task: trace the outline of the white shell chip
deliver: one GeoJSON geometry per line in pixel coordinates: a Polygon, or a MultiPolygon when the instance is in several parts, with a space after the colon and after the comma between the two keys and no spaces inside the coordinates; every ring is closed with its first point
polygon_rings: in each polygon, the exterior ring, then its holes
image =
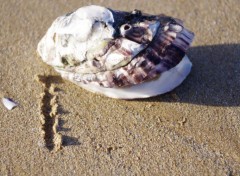
{"type": "Polygon", "coordinates": [[[18,104],[9,98],[2,98],[2,102],[5,107],[9,110],[11,110],[17,106],[18,104]]]}

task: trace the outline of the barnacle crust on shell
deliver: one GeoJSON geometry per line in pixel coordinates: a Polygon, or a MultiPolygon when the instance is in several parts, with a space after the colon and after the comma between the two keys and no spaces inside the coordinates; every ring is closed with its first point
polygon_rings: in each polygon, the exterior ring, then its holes
{"type": "Polygon", "coordinates": [[[139,98],[144,98],[164,93],[173,89],[183,81],[189,73],[191,69],[191,63],[185,54],[195,35],[184,27],[181,20],[162,15],[153,15],[143,14],[137,10],[130,12],[115,11],[104,7],[96,6],[85,6],[71,13],[57,18],[41,40],[38,45],[38,52],[43,60],[48,64],[52,66],[65,78],[92,92],[101,93],[109,97],[126,99],[139,98]]]}

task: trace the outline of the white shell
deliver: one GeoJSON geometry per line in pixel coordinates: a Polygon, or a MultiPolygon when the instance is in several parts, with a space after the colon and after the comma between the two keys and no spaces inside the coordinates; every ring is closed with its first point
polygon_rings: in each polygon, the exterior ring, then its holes
{"type": "Polygon", "coordinates": [[[16,103],[10,99],[8,98],[2,98],[2,102],[5,107],[9,110],[11,110],[18,105],[16,104],[18,103],[16,103]]]}
{"type": "MultiPolygon", "coordinates": [[[[39,43],[37,50],[44,62],[54,67],[63,77],[92,92],[102,94],[112,98],[125,99],[146,98],[162,94],[170,91],[182,83],[190,72],[192,64],[186,55],[182,57],[189,47],[194,35],[191,31],[186,30],[182,25],[175,22],[172,22],[173,18],[163,16],[159,16],[153,20],[145,20],[151,18],[148,16],[132,16],[133,12],[130,16],[123,16],[119,15],[118,11],[112,11],[107,8],[93,5],[80,8],[76,11],[57,18],[53,23],[39,43]],[[174,47],[178,47],[183,52],[178,55],[173,54],[175,51],[174,47]],[[135,59],[144,65],[139,66],[135,65],[135,59]],[[161,63],[154,61],[155,57],[162,59],[161,63]],[[166,48],[170,54],[163,54],[166,48]],[[140,21],[134,18],[142,18],[140,21]],[[127,19],[129,18],[133,18],[132,21],[127,19]],[[167,19],[170,22],[163,22],[167,19]],[[150,42],[155,42],[152,46],[150,42]],[[145,63],[139,61],[142,59],[145,63]],[[169,62],[163,60],[170,60],[169,62]],[[175,61],[171,63],[171,60],[175,61]]],[[[125,15],[125,12],[120,13],[125,15]]]]}

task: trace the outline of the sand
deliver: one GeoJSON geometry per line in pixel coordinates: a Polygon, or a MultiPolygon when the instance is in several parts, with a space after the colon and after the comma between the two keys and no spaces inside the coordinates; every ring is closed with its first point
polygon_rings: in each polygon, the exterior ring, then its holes
{"type": "Polygon", "coordinates": [[[56,0],[52,1],[46,0],[1,0],[0,13],[0,97],[9,97],[18,102],[19,106],[10,111],[0,104],[0,175],[165,175],[240,175],[240,43],[239,22],[240,16],[238,0],[204,0],[198,3],[193,0],[145,1],[141,0],[123,1],[104,1],[56,0]],[[141,9],[148,13],[156,14],[161,13],[184,19],[186,26],[196,33],[196,37],[193,46],[188,53],[189,57],[193,63],[193,68],[190,75],[183,84],[170,93],[150,99],[128,101],[112,99],[88,92],[67,81],[61,79],[55,71],[37,58],[36,51],[37,44],[52,22],[56,17],[85,5],[98,4],[121,10],[141,9]],[[36,81],[36,75],[42,75],[41,80],[36,81]]]}

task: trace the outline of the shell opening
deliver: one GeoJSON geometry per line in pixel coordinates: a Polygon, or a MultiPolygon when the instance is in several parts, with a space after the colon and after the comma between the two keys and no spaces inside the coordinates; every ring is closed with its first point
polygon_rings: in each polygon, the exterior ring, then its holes
{"type": "Polygon", "coordinates": [[[123,30],[128,30],[132,27],[128,24],[127,24],[126,25],[125,24],[123,28],[125,29],[123,30]]]}

